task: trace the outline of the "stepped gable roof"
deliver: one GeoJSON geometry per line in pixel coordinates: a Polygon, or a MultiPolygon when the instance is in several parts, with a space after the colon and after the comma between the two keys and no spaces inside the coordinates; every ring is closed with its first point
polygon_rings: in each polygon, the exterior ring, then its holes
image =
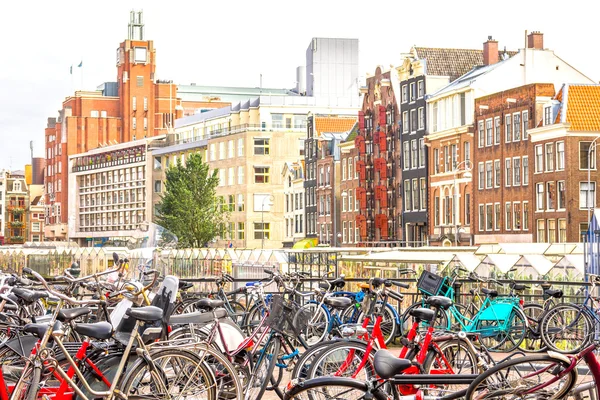
{"type": "MultiPolygon", "coordinates": [[[[427,74],[437,76],[449,76],[451,82],[471,70],[473,67],[483,65],[483,50],[465,49],[441,48],[413,47],[413,49],[418,59],[425,59],[427,62],[427,74]]],[[[515,51],[510,51],[500,50],[498,60],[505,60],[505,53],[509,58],[518,53],[515,51]]]]}
{"type": "Polygon", "coordinates": [[[357,117],[335,117],[315,116],[315,129],[318,137],[323,133],[336,133],[347,132],[353,127],[357,120],[357,117]]]}

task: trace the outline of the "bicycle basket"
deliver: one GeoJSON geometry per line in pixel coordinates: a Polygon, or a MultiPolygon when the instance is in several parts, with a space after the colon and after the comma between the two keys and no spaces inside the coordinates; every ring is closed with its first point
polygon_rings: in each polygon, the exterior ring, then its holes
{"type": "Polygon", "coordinates": [[[304,308],[293,302],[284,298],[280,295],[273,295],[271,302],[271,309],[267,318],[266,317],[265,325],[282,334],[294,337],[299,336],[307,327],[312,316],[309,308],[304,307],[304,308]]]}
{"type": "Polygon", "coordinates": [[[447,278],[438,275],[425,270],[424,270],[419,279],[417,284],[417,288],[422,292],[428,295],[435,295],[442,294],[448,290],[449,286],[447,283],[447,278]]]}

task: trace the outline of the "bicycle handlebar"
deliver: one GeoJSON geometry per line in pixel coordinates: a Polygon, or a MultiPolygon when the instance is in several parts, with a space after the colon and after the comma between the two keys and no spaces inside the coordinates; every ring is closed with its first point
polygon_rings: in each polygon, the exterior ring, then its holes
{"type": "Polygon", "coordinates": [[[74,299],[61,293],[57,292],[50,288],[46,280],[38,273],[34,271],[27,267],[23,268],[23,272],[27,274],[32,275],[44,286],[47,291],[56,297],[65,301],[72,304],[79,305],[97,304],[101,304],[104,302],[101,300],[80,300],[74,299]]]}

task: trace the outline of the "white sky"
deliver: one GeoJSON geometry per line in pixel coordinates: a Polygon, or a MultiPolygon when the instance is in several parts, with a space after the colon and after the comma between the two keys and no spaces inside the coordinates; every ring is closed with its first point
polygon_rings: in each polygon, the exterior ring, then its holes
{"type": "Polygon", "coordinates": [[[431,47],[480,48],[489,35],[499,41],[499,48],[515,49],[523,47],[525,30],[538,30],[544,33],[544,46],[596,81],[600,78],[600,57],[598,32],[600,3],[590,0],[504,1],[500,3],[467,0],[410,2],[397,0],[375,2],[326,0],[280,1],[149,1],[109,0],[94,2],[83,0],[33,1],[3,1],[0,22],[2,53],[0,60],[0,168],[22,169],[29,160],[29,141],[34,140],[34,155],[43,156],[44,129],[48,117],[55,117],[65,97],[81,86],[81,70],[75,67],[83,60],[83,88],[89,90],[106,81],[116,81],[116,48],[126,37],[130,9],[143,9],[146,27],[146,38],[154,41],[157,52],[157,78],[201,85],[258,86],[261,72],[264,87],[295,87],[295,68],[305,63],[305,51],[312,37],[335,37],[358,38],[360,50],[360,74],[373,73],[377,65],[398,64],[401,53],[407,52],[412,45],[431,47]],[[72,78],[68,71],[72,64],[74,72],[72,78]]]}

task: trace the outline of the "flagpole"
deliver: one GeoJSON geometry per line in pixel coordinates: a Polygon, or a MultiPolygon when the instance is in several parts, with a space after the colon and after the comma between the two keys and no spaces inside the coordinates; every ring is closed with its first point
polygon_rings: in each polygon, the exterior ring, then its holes
{"type": "Polygon", "coordinates": [[[74,84],[73,71],[72,73],[73,69],[73,65],[71,65],[70,69],[71,85],[71,92],[73,95],[74,91],[74,84]]]}
{"type": "Polygon", "coordinates": [[[82,60],[79,65],[79,66],[81,69],[81,89],[83,92],[84,76],[83,71],[82,60]]]}

